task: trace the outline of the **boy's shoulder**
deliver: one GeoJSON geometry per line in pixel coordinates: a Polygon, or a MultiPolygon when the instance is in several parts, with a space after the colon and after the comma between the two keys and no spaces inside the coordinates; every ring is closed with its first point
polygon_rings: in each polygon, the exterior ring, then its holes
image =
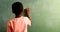
{"type": "Polygon", "coordinates": [[[10,23],[17,20],[14,18],[9,20],[8,19],[8,23],[10,23]]]}
{"type": "Polygon", "coordinates": [[[29,18],[27,17],[21,17],[19,18],[13,18],[8,21],[8,23],[16,22],[16,21],[21,19],[25,20],[29,20],[29,18]]]}
{"type": "Polygon", "coordinates": [[[28,17],[23,17],[26,19],[28,19],[28,17]]]}

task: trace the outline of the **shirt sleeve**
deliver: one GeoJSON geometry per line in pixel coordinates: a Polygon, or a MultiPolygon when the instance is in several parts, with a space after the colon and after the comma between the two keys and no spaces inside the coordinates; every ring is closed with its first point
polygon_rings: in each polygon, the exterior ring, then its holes
{"type": "Polygon", "coordinates": [[[31,22],[29,18],[27,16],[26,19],[26,24],[30,26],[31,26],[31,22]]]}
{"type": "Polygon", "coordinates": [[[7,24],[7,32],[11,32],[11,28],[10,23],[9,21],[7,24]]]}

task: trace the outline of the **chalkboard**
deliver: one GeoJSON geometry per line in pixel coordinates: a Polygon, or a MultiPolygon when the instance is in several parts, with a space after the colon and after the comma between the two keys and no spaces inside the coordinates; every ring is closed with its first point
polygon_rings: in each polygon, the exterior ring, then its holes
{"type": "Polygon", "coordinates": [[[12,3],[13,3],[17,1],[22,2],[24,7],[24,8],[29,7],[30,9],[31,14],[30,12],[32,20],[32,26],[28,28],[28,31],[31,32],[60,32],[60,0],[0,0],[0,32],[6,32],[6,27],[8,20],[12,19],[13,17],[14,19],[14,13],[13,15],[11,7],[12,3]]]}

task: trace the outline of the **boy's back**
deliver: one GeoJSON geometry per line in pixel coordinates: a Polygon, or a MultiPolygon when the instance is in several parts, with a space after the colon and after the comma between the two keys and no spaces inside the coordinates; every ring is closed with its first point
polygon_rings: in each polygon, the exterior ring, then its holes
{"type": "Polygon", "coordinates": [[[7,27],[7,32],[27,32],[27,27],[28,25],[31,26],[31,21],[27,18],[29,17],[24,17],[22,16],[18,18],[15,18],[9,21],[7,27]]]}

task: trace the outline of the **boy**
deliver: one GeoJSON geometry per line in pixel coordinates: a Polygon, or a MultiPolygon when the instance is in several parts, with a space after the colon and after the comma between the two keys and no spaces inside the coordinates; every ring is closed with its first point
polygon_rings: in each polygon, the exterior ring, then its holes
{"type": "Polygon", "coordinates": [[[27,27],[30,26],[31,26],[31,18],[29,12],[30,14],[29,8],[27,8],[25,9],[27,17],[22,16],[22,15],[24,11],[22,3],[18,2],[14,2],[16,3],[12,4],[12,11],[15,15],[15,18],[12,19],[8,22],[7,27],[7,32],[27,32],[27,27]]]}

